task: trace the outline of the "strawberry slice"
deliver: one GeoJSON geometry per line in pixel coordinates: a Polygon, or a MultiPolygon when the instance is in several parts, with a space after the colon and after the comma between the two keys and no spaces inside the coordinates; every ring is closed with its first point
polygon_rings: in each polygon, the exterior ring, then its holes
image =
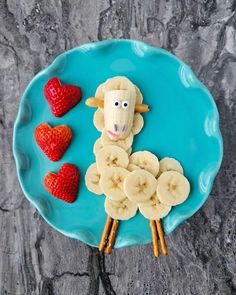
{"type": "Polygon", "coordinates": [[[65,202],[70,203],[74,202],[77,196],[80,178],[79,172],[76,166],[72,164],[68,163],[64,164],[63,164],[57,174],[50,172],[47,174],[44,180],[44,185],[47,191],[55,197],[65,202]]]}
{"type": "Polygon", "coordinates": [[[71,142],[72,138],[72,133],[71,129],[67,126],[63,125],[52,127],[47,123],[43,123],[36,127],[34,134],[37,143],[47,157],[52,161],[58,161],[63,155],[67,149],[71,142]]]}
{"type": "Polygon", "coordinates": [[[47,82],[44,88],[44,94],[51,108],[51,111],[54,116],[59,117],[63,116],[66,113],[78,103],[80,102],[82,94],[81,92],[81,88],[77,86],[73,85],[62,85],[59,79],[60,78],[54,77],[47,82]]]}

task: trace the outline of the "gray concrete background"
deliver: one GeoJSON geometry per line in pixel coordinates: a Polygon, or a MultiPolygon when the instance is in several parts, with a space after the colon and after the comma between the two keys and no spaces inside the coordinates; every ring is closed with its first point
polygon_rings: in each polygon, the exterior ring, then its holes
{"type": "Polygon", "coordinates": [[[236,1],[231,0],[189,0],[111,1],[99,0],[74,1],[56,0],[52,1],[8,0],[0,0],[0,294],[61,294],[65,295],[82,294],[130,294],[134,295],[153,294],[236,294],[236,200],[236,31],[236,1]],[[210,197],[200,211],[167,238],[170,254],[167,258],[161,257],[157,260],[153,257],[151,245],[115,251],[109,257],[105,257],[96,250],[77,241],[62,236],[45,223],[34,208],[24,197],[17,180],[12,152],[12,131],[21,94],[34,75],[49,64],[58,54],[80,44],[95,40],[102,40],[108,38],[128,38],[139,39],[172,52],[191,66],[198,76],[210,89],[219,109],[225,150],[223,163],[210,197]]]}

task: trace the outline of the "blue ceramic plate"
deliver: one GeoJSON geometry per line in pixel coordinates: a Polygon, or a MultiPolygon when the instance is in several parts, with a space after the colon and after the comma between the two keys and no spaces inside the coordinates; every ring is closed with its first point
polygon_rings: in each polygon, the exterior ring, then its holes
{"type": "MultiPolygon", "coordinates": [[[[92,125],[94,110],[85,106],[85,99],[94,95],[97,86],[109,77],[123,75],[129,78],[140,88],[144,98],[144,102],[150,105],[150,112],[144,115],[145,126],[141,133],[135,137],[133,151],[147,150],[153,152],[160,158],[167,156],[176,158],[182,163],[185,173],[191,184],[191,194],[186,202],[173,208],[169,215],[163,221],[165,233],[169,234],[181,223],[195,213],[205,202],[210,192],[222,159],[222,140],[219,128],[219,120],[217,108],[212,97],[207,89],[196,77],[188,66],[174,56],[164,50],[152,47],[139,41],[125,40],[110,40],[102,42],[87,44],[64,53],[57,57],[49,67],[39,73],[31,82],[22,96],[14,130],[14,142],[13,147],[19,181],[26,196],[50,225],[67,236],[74,238],[93,246],[98,246],[106,218],[104,210],[104,197],[94,195],[87,190],[84,182],[84,178],[87,167],[95,160],[93,154],[93,144],[100,134],[92,125]],[[50,125],[66,124],[72,128],[74,136],[72,143],[60,161],[55,163],[48,160],[35,143],[33,135],[35,127],[46,120],[50,125]],[[43,179],[49,171],[57,171],[62,164],[67,162],[73,163],[79,167],[81,175],[79,196],[73,204],[67,204],[53,197],[44,190],[43,179]],[[83,95],[82,101],[74,108],[61,118],[55,118],[51,113],[43,94],[43,89],[46,82],[53,76],[59,77],[63,83],[79,85],[82,89],[83,95]]],[[[151,234],[149,228],[149,222],[139,212],[135,217],[128,221],[121,222],[115,246],[117,248],[145,244],[151,242],[151,234]]]]}

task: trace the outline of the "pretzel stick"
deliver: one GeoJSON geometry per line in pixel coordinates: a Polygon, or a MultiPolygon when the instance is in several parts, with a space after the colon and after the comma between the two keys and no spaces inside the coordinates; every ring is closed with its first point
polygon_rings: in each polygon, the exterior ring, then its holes
{"type": "Polygon", "coordinates": [[[157,257],[159,256],[159,252],[158,243],[157,231],[156,224],[154,220],[150,220],[150,224],[152,235],[153,248],[154,256],[157,257]]]}
{"type": "Polygon", "coordinates": [[[156,224],[159,237],[161,246],[162,254],[165,256],[169,255],[168,254],[167,246],[165,241],[164,234],[162,227],[161,222],[160,220],[156,220],[156,224]]]}
{"type": "MultiPolygon", "coordinates": [[[[85,102],[86,105],[90,107],[98,107],[103,108],[104,106],[104,100],[92,97],[90,98],[88,98],[85,102]]],[[[149,106],[145,104],[135,104],[135,112],[144,113],[144,112],[148,112],[149,110],[149,106]]]]}
{"type": "Polygon", "coordinates": [[[106,245],[110,232],[113,222],[113,219],[109,216],[107,216],[106,222],[104,228],[104,229],[100,243],[99,247],[99,251],[102,252],[104,251],[106,245]]]}
{"type": "Polygon", "coordinates": [[[107,243],[106,249],[105,250],[107,254],[110,254],[112,252],[112,248],[114,244],[117,230],[118,229],[119,221],[120,220],[114,220],[112,226],[110,233],[108,242],[107,243]]]}
{"type": "Polygon", "coordinates": [[[142,113],[148,112],[149,110],[149,106],[145,104],[135,104],[135,112],[142,113]]]}
{"type": "Polygon", "coordinates": [[[93,98],[88,98],[85,102],[86,105],[90,107],[98,107],[103,108],[104,106],[104,101],[100,99],[95,98],[91,97],[93,98]]]}

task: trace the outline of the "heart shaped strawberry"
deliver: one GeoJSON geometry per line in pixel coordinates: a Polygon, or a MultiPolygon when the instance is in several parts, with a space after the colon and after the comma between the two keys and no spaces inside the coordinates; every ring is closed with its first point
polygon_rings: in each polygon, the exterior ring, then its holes
{"type": "Polygon", "coordinates": [[[56,174],[51,172],[47,174],[44,180],[44,185],[48,192],[57,198],[69,203],[70,203],[74,202],[77,196],[80,177],[77,167],[72,164],[67,163],[62,165],[58,173],[56,174]]]}
{"type": "Polygon", "coordinates": [[[77,86],[73,85],[62,85],[60,81],[56,76],[48,81],[44,88],[44,94],[51,108],[51,112],[52,112],[54,116],[59,117],[63,116],[66,113],[78,103],[80,102],[82,93],[81,92],[81,88],[77,86]]]}
{"type": "Polygon", "coordinates": [[[66,125],[62,125],[54,127],[52,127],[47,123],[43,123],[36,127],[34,135],[37,143],[42,150],[48,158],[52,161],[58,161],[63,155],[67,149],[71,142],[72,138],[72,133],[71,129],[67,126],[66,125]]]}

